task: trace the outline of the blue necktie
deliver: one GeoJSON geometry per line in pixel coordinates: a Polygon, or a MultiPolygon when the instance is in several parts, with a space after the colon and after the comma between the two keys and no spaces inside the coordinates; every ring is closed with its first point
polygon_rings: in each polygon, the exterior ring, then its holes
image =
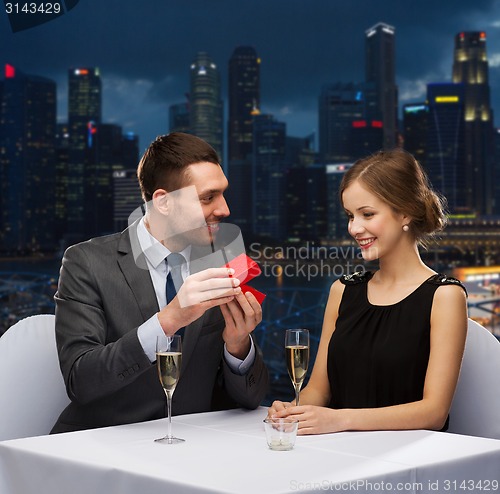
{"type": "MultiPolygon", "coordinates": [[[[167,276],[166,285],[166,299],[168,304],[174,299],[183,282],[182,273],[181,274],[182,265],[186,262],[184,257],[180,254],[176,253],[172,253],[167,256],[166,261],[167,264],[170,268],[169,272],[167,276]]],[[[182,336],[184,333],[184,328],[180,328],[176,333],[182,336]]]]}

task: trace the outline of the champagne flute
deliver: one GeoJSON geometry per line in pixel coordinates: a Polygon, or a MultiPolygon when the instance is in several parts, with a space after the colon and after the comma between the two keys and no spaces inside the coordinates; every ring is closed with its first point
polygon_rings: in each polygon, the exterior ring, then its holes
{"type": "Polygon", "coordinates": [[[182,360],[182,341],[181,336],[177,335],[169,336],[163,335],[157,337],[156,348],[157,369],[159,378],[167,399],[168,425],[168,431],[166,436],[155,440],[157,442],[161,442],[167,444],[176,444],[185,441],[172,435],[172,396],[180,376],[182,360]]]}
{"type": "Polygon", "coordinates": [[[285,342],[286,360],[289,375],[295,389],[295,397],[296,405],[299,406],[299,393],[308,369],[310,348],[309,339],[309,331],[306,329],[286,329],[285,342]]]}

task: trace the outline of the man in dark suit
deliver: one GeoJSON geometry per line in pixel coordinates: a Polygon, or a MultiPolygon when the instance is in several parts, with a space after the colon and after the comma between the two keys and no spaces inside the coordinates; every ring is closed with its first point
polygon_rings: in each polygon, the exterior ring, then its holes
{"type": "Polygon", "coordinates": [[[157,335],[184,332],[181,376],[173,396],[173,415],[200,412],[238,406],[255,409],[267,392],[268,374],[260,351],[252,337],[252,332],[262,318],[261,306],[251,293],[243,294],[238,281],[226,267],[213,267],[192,273],[190,267],[192,256],[213,246],[223,219],[230,214],[223,194],[228,185],[215,150],[204,141],[189,134],[173,133],[158,138],[151,144],[139,163],[138,176],[142,194],[147,206],[145,215],[136,221],[124,232],[87,241],[68,248],[63,258],[56,300],[56,338],[61,368],[71,403],[61,414],[52,431],[56,433],[157,419],[166,416],[166,401],[155,367],[155,343],[157,335]],[[170,302],[166,278],[172,268],[164,259],[171,253],[181,254],[184,261],[181,268],[183,282],[170,302]]]}

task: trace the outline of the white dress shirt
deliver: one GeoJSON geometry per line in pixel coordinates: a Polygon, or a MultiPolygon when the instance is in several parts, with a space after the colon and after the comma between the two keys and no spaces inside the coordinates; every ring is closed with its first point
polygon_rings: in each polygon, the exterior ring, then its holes
{"type": "MultiPolygon", "coordinates": [[[[160,310],[166,305],[166,278],[170,269],[164,259],[172,252],[148,232],[143,217],[137,227],[137,233],[140,246],[145,255],[148,267],[160,310]]],[[[156,360],[155,348],[157,336],[164,334],[156,313],[151,318],[144,322],[138,329],[138,338],[146,354],[152,363],[156,360]]],[[[255,348],[252,338],[250,338],[251,346],[250,350],[245,360],[240,360],[229,353],[224,344],[224,357],[227,363],[233,372],[243,375],[247,372],[253,363],[255,356],[255,348]]],[[[189,246],[179,253],[186,259],[186,263],[182,264],[181,273],[184,280],[189,275],[189,262],[191,251],[191,246],[189,246]]]]}

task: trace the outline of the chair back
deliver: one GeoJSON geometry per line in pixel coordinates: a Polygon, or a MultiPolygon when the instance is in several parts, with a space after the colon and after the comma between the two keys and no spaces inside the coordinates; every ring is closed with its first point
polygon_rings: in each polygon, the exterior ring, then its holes
{"type": "Polygon", "coordinates": [[[469,318],[467,336],[464,355],[458,383],[450,411],[450,419],[448,432],[452,432],[467,435],[500,439],[500,421],[498,413],[500,409],[500,342],[485,328],[469,318]]]}
{"type": "Polygon", "coordinates": [[[0,441],[4,440],[48,434],[61,412],[69,402],[59,364],[55,339],[55,315],[36,315],[24,319],[10,327],[0,338],[0,441]]]}

